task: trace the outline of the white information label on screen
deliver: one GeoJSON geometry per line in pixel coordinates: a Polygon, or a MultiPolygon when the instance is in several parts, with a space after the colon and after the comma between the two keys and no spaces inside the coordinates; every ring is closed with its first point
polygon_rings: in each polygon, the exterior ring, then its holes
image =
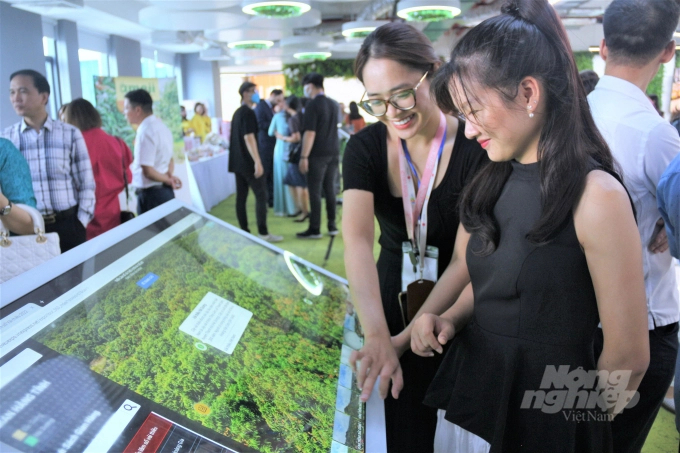
{"type": "Polygon", "coordinates": [[[36,311],[42,309],[37,304],[33,303],[28,303],[22,307],[14,312],[13,312],[1,320],[0,321],[0,330],[7,328],[20,319],[36,311]]]}
{"type": "Polygon", "coordinates": [[[251,312],[209,291],[180,327],[180,331],[192,336],[228,354],[232,354],[235,348],[245,331],[252,316],[251,312]]]}

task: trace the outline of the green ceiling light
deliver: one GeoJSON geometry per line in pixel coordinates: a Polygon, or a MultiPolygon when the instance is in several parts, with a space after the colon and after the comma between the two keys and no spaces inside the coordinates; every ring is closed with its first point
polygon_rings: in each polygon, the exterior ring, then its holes
{"type": "Polygon", "coordinates": [[[363,39],[372,33],[376,28],[390,22],[388,21],[354,21],[352,22],[347,22],[342,25],[342,34],[345,38],[350,39],[363,39]]]}
{"type": "Polygon", "coordinates": [[[285,1],[272,0],[266,1],[254,0],[256,1],[249,0],[242,2],[242,11],[247,14],[278,19],[284,19],[299,16],[309,11],[312,8],[307,0],[285,1]]]}
{"type": "Polygon", "coordinates": [[[452,19],[461,14],[460,3],[458,0],[404,0],[399,2],[397,15],[402,18],[408,21],[413,21],[434,22],[452,19]]]}
{"type": "Polygon", "coordinates": [[[293,55],[296,59],[305,61],[316,60],[320,60],[322,61],[327,59],[332,56],[332,52],[316,51],[310,52],[298,52],[293,55]]]}
{"type": "Polygon", "coordinates": [[[374,31],[374,28],[368,27],[364,27],[366,28],[359,28],[342,32],[343,36],[347,37],[348,38],[357,38],[361,39],[365,38],[369,35],[374,31]]]}
{"type": "Polygon", "coordinates": [[[228,43],[228,48],[235,50],[261,50],[270,48],[274,45],[274,41],[264,40],[246,40],[242,41],[236,41],[228,43]]]}

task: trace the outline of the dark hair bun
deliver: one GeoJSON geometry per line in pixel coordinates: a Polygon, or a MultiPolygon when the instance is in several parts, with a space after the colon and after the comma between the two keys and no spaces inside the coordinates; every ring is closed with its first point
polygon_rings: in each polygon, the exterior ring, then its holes
{"type": "Polygon", "coordinates": [[[519,6],[517,1],[506,1],[501,7],[501,13],[512,16],[518,19],[522,19],[519,6]]]}

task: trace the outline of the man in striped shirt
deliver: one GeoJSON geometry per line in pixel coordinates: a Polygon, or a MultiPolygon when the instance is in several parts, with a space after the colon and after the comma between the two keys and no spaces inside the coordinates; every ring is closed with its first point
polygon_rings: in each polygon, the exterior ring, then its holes
{"type": "Polygon", "coordinates": [[[46,231],[59,233],[62,253],[86,241],[85,228],[93,217],[95,204],[95,184],[88,152],[81,132],[75,127],[50,118],[46,109],[50,93],[50,86],[43,75],[33,70],[21,70],[10,75],[10,99],[17,114],[24,119],[3,131],[1,136],[8,139],[19,149],[29,165],[38,209],[44,217],[46,231]]]}

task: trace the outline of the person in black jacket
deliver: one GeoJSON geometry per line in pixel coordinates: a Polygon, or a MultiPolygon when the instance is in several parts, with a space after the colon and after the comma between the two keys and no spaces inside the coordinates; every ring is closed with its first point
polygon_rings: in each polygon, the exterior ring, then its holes
{"type": "Polygon", "coordinates": [[[273,162],[274,150],[276,143],[276,138],[269,136],[268,132],[274,113],[274,109],[278,104],[282,103],[284,98],[282,89],[273,89],[268,99],[260,100],[258,95],[254,101],[257,105],[255,111],[258,127],[258,146],[264,170],[268,192],[268,203],[269,207],[273,207],[273,162]]]}

